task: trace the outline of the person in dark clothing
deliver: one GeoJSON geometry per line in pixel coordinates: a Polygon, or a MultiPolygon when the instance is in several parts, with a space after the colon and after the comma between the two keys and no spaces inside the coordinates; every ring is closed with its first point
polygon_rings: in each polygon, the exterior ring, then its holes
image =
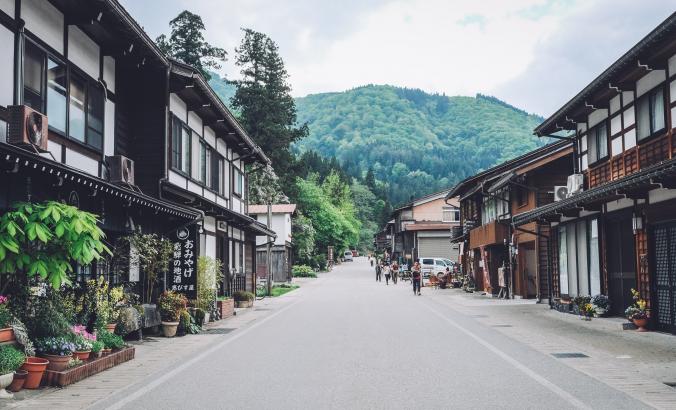
{"type": "Polygon", "coordinates": [[[421,271],[421,267],[418,261],[416,261],[413,266],[412,269],[412,279],[414,295],[421,295],[420,289],[421,287],[421,280],[422,276],[421,271]]]}
{"type": "Polygon", "coordinates": [[[378,282],[382,280],[382,261],[380,261],[380,262],[376,264],[376,281],[378,282]]]}

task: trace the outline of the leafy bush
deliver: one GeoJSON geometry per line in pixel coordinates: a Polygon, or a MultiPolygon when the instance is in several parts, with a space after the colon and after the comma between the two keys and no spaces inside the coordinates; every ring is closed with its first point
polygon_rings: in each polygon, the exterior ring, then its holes
{"type": "Polygon", "coordinates": [[[91,352],[95,354],[101,351],[105,346],[103,342],[101,341],[95,341],[92,343],[91,352]]]}
{"type": "Polygon", "coordinates": [[[293,277],[305,277],[316,278],[317,276],[316,274],[310,266],[304,265],[294,265],[292,268],[292,273],[293,277]]]}
{"type": "Polygon", "coordinates": [[[97,340],[103,343],[105,348],[114,349],[122,349],[125,345],[124,341],[121,336],[112,333],[105,330],[102,330],[97,333],[97,340]]]}
{"type": "Polygon", "coordinates": [[[237,291],[233,293],[233,298],[236,302],[249,301],[253,301],[255,296],[253,293],[245,291],[237,291]]]}
{"type": "Polygon", "coordinates": [[[87,339],[84,337],[80,335],[75,335],[73,341],[75,349],[74,351],[88,351],[92,349],[92,345],[93,345],[92,341],[87,339]]]}
{"type": "Polygon", "coordinates": [[[67,337],[47,337],[36,340],[36,347],[37,351],[43,354],[53,355],[60,356],[67,356],[71,355],[73,351],[76,351],[76,344],[67,337]]]}
{"type": "Polygon", "coordinates": [[[170,322],[179,322],[181,311],[186,309],[187,304],[187,300],[184,295],[173,291],[165,291],[160,297],[158,302],[161,318],[163,321],[170,322]]]}
{"type": "Polygon", "coordinates": [[[199,256],[197,264],[197,299],[195,302],[195,307],[200,308],[207,312],[211,312],[216,301],[217,285],[223,278],[221,261],[207,256],[199,256]]]}
{"type": "Polygon", "coordinates": [[[19,368],[24,362],[26,357],[20,350],[13,346],[2,346],[0,349],[0,375],[4,375],[13,372],[19,368]]]}
{"type": "Polygon", "coordinates": [[[9,325],[13,328],[16,340],[23,348],[24,351],[27,356],[31,357],[35,356],[35,348],[33,343],[28,334],[26,327],[23,322],[16,318],[14,318],[9,325]]]}

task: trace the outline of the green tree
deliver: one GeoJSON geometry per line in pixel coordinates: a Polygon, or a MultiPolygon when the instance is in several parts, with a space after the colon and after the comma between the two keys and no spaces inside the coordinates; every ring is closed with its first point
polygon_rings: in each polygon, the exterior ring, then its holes
{"type": "Polygon", "coordinates": [[[211,79],[211,75],[208,69],[221,69],[220,62],[226,61],[227,52],[221,48],[213,46],[204,40],[203,32],[205,27],[201,17],[186,10],[170,21],[171,33],[168,39],[163,33],[155,40],[159,47],[165,54],[196,68],[202,73],[207,80],[211,79]]]}
{"type": "Polygon", "coordinates": [[[376,184],[375,175],[372,167],[369,167],[364,182],[369,189],[373,192],[375,192],[376,188],[376,184]]]}
{"type": "Polygon", "coordinates": [[[233,107],[240,112],[240,121],[248,133],[261,147],[271,159],[272,165],[280,178],[280,187],[285,191],[293,185],[295,176],[294,157],[290,149],[291,144],[305,137],[309,133],[306,125],[297,126],[295,101],[290,94],[291,89],[288,80],[288,74],[278,50],[278,45],[265,34],[249,29],[243,29],[244,36],[240,45],[236,50],[235,64],[240,68],[241,79],[234,82],[237,91],[231,101],[233,107]]]}

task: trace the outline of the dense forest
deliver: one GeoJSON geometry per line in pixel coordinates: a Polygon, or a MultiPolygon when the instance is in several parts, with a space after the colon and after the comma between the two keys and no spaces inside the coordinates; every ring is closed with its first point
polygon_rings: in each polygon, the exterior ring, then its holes
{"type": "MultiPolygon", "coordinates": [[[[479,94],[474,97],[449,97],[420,90],[385,86],[368,85],[343,92],[315,94],[296,99],[298,121],[309,125],[309,136],[294,145],[298,152],[315,151],[327,158],[337,158],[349,175],[362,178],[371,167],[377,180],[384,184],[385,193],[390,202],[396,205],[416,197],[447,188],[468,176],[543,145],[546,141],[532,135],[532,129],[543,120],[540,116],[531,115],[496,98],[479,94]]],[[[234,94],[234,87],[214,75],[210,83],[225,102],[234,94]]]]}

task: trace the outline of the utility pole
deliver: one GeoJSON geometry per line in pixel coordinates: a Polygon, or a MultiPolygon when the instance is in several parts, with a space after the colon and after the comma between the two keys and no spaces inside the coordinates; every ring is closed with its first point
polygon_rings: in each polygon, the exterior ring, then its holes
{"type": "MultiPolygon", "coordinates": [[[[267,283],[267,288],[268,296],[272,295],[271,294],[273,276],[272,271],[271,243],[274,237],[268,236],[267,247],[266,251],[268,252],[266,256],[267,260],[267,274],[268,278],[267,283]]],[[[272,209],[272,205],[270,200],[268,200],[267,207],[267,226],[270,231],[271,229],[272,209]]]]}

